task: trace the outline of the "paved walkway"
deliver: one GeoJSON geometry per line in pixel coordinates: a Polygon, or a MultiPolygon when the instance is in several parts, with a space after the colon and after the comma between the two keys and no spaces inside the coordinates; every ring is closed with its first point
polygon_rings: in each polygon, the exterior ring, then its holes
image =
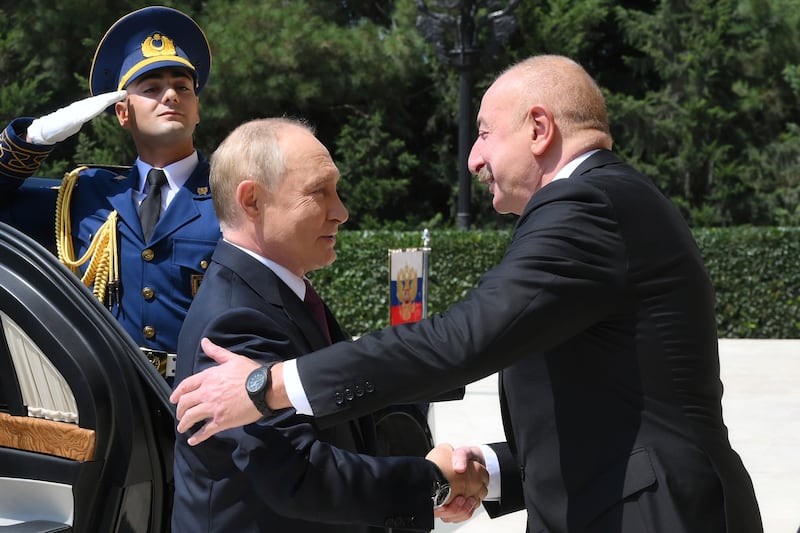
{"type": "MultiPolygon", "coordinates": [[[[725,389],[723,400],[724,415],[733,447],[741,456],[753,480],[763,519],[765,533],[798,533],[800,525],[800,340],[724,340],[720,341],[721,376],[725,389]]],[[[431,425],[437,442],[447,441],[455,445],[498,441],[504,438],[499,412],[496,377],[490,377],[467,386],[465,400],[436,404],[432,410],[431,425]]],[[[525,533],[525,512],[519,512],[491,521],[482,509],[471,520],[460,525],[445,524],[437,519],[435,531],[439,533],[525,533]]]]}

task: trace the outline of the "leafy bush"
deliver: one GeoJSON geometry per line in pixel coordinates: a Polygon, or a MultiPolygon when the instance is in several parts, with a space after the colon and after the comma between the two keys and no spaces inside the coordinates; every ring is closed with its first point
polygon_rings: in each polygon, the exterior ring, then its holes
{"type": "Polygon", "coordinates": [[[800,228],[739,227],[735,228],[708,228],[694,231],[716,291],[718,335],[724,338],[800,338],[800,228]]]}

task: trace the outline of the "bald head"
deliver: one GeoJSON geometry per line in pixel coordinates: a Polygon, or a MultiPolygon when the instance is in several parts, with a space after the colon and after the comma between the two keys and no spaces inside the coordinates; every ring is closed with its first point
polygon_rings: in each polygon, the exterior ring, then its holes
{"type": "Polygon", "coordinates": [[[612,145],[604,99],[598,86],[582,67],[567,57],[544,55],[526,59],[503,72],[487,90],[482,99],[477,122],[478,135],[468,158],[468,167],[488,188],[493,197],[493,206],[500,213],[521,213],[533,194],[550,183],[567,164],[583,154],[595,149],[611,149],[612,145]]]}
{"type": "Polygon", "coordinates": [[[524,118],[525,112],[533,105],[540,104],[550,110],[563,138],[568,139],[577,135],[602,141],[603,147],[610,148],[611,139],[605,102],[602,94],[596,83],[580,65],[567,57],[554,55],[542,55],[529,58],[510,67],[499,76],[496,82],[507,82],[516,93],[516,100],[520,107],[520,119],[524,118]]]}

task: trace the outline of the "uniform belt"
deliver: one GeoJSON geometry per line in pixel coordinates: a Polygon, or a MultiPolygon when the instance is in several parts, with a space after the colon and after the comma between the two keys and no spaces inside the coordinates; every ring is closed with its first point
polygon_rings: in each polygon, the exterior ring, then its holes
{"type": "Polygon", "coordinates": [[[175,376],[176,370],[176,354],[150,348],[140,347],[142,351],[163,377],[167,378],[175,376]]]}

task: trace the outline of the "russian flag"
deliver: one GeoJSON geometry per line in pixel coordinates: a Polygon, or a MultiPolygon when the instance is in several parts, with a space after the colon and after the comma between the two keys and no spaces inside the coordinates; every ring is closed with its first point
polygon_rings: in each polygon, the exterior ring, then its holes
{"type": "Polygon", "coordinates": [[[423,302],[423,249],[404,249],[402,250],[390,250],[390,324],[394,325],[422,320],[423,302]]]}

